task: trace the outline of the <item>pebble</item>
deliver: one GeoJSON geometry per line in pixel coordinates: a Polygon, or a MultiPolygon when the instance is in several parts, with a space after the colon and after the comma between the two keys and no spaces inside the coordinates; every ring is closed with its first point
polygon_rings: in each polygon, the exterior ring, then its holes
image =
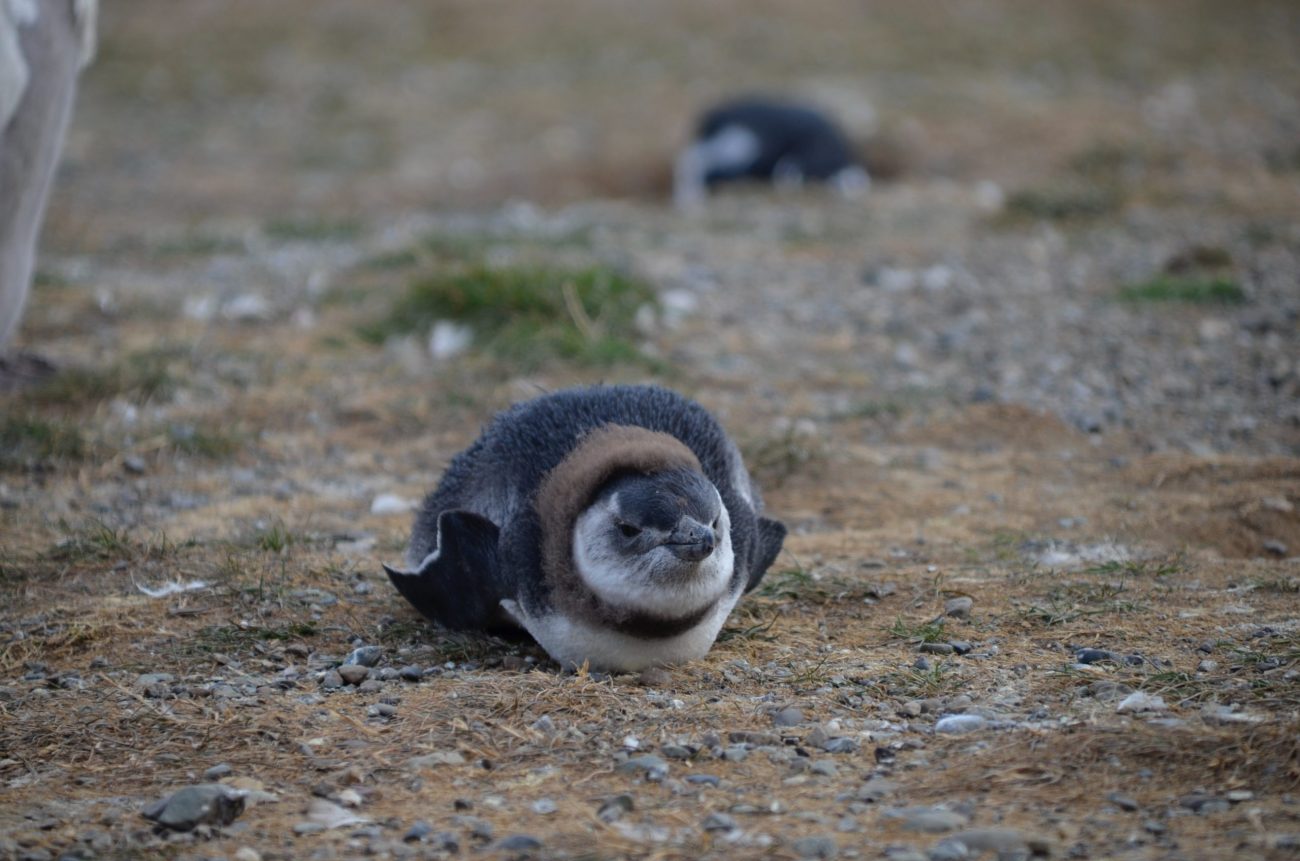
{"type": "Polygon", "coordinates": [[[628,759],[617,766],[618,771],[626,773],[644,772],[649,780],[660,780],[668,774],[669,766],[667,762],[657,755],[647,754],[628,759]]]}
{"type": "Polygon", "coordinates": [[[912,808],[901,811],[903,829],[928,833],[941,833],[954,830],[967,824],[968,817],[956,811],[940,808],[912,808]]]}
{"type": "Polygon", "coordinates": [[[838,846],[834,838],[826,836],[807,836],[794,840],[791,847],[799,857],[813,859],[830,859],[835,858],[838,852],[838,846]]]}
{"type": "Polygon", "coordinates": [[[967,596],[957,596],[946,600],[944,607],[944,614],[950,617],[960,619],[968,618],[973,607],[973,599],[967,596]]]}
{"type": "Polygon", "coordinates": [[[988,722],[983,716],[972,714],[961,714],[959,715],[950,715],[940,718],[936,723],[934,729],[935,733],[959,734],[982,729],[988,722]]]}
{"type": "Polygon", "coordinates": [[[618,820],[626,813],[634,810],[634,800],[630,795],[620,794],[604,801],[598,809],[597,816],[601,821],[608,823],[618,820]]]}
{"type": "Polygon", "coordinates": [[[361,682],[357,687],[358,692],[370,694],[382,692],[383,688],[383,684],[372,676],[361,682]]]}
{"type": "Polygon", "coordinates": [[[942,655],[954,654],[955,650],[952,644],[945,642],[927,642],[921,644],[919,650],[923,653],[942,655]]]}
{"type": "Polygon", "coordinates": [[[557,805],[555,801],[549,798],[542,798],[533,802],[531,807],[534,812],[540,815],[549,815],[557,811],[557,805]]]}
{"type": "Polygon", "coordinates": [[[704,773],[696,773],[687,776],[685,779],[688,783],[700,785],[706,785],[716,787],[720,785],[720,779],[718,776],[704,773]]]}
{"type": "Polygon", "coordinates": [[[748,749],[742,745],[733,745],[724,749],[722,753],[722,760],[730,762],[740,762],[747,758],[749,754],[748,749]]]}
{"type": "Polygon", "coordinates": [[[385,703],[377,703],[369,706],[367,710],[367,715],[371,717],[378,717],[389,718],[393,717],[397,714],[397,710],[395,706],[385,703]]]}
{"type": "Polygon", "coordinates": [[[1130,812],[1134,812],[1140,809],[1136,800],[1122,793],[1116,791],[1110,793],[1106,796],[1107,800],[1114,804],[1122,810],[1130,812]]]}
{"type": "Polygon", "coordinates": [[[344,682],[350,685],[359,685],[362,681],[366,680],[369,674],[369,668],[361,665],[353,664],[346,664],[339,667],[337,672],[344,682]]]}
{"type": "Polygon", "coordinates": [[[912,665],[912,668],[918,671],[923,672],[929,671],[931,668],[930,662],[923,656],[918,656],[912,665]]]}
{"type": "Polygon", "coordinates": [[[343,662],[346,665],[357,665],[367,667],[373,667],[377,665],[382,656],[382,649],[377,646],[367,646],[363,645],[353,650],[343,662]]]}
{"type": "Polygon", "coordinates": [[[437,751],[435,752],[414,757],[407,761],[408,767],[415,769],[426,769],[449,765],[463,765],[466,761],[463,755],[456,751],[437,751]]]}
{"type": "Polygon", "coordinates": [[[414,823],[402,838],[404,842],[415,842],[422,841],[433,833],[433,827],[428,821],[419,820],[414,823]]]}
{"type": "Polygon", "coordinates": [[[336,670],[329,670],[322,675],[321,686],[326,689],[337,689],[344,687],[344,680],[340,673],[336,670]]]}
{"type": "Polygon", "coordinates": [[[398,669],[398,675],[402,680],[410,682],[417,682],[422,680],[423,676],[423,672],[420,667],[413,665],[408,665],[398,669]]]}
{"type": "Polygon", "coordinates": [[[672,674],[663,668],[655,667],[645,669],[641,672],[638,678],[638,683],[643,686],[648,687],[666,687],[672,684],[672,674]]]}
{"type": "Polygon", "coordinates": [[[953,640],[948,642],[952,647],[955,653],[959,655],[965,655],[970,653],[973,649],[972,644],[966,641],[958,640],[953,640]]]}
{"type": "Polygon", "coordinates": [[[669,759],[677,759],[681,760],[690,759],[692,755],[691,751],[687,748],[679,745],[671,744],[665,744],[660,747],[660,753],[665,757],[669,759]]]}
{"type": "Polygon", "coordinates": [[[738,826],[735,819],[726,813],[716,812],[710,814],[703,820],[702,827],[706,832],[726,832],[736,830],[738,826]]]}
{"type": "Polygon", "coordinates": [[[1079,663],[1086,664],[1093,664],[1101,662],[1119,662],[1120,658],[1113,652],[1106,650],[1091,648],[1085,648],[1076,651],[1075,658],[1079,663]]]}
{"type": "Polygon", "coordinates": [[[772,721],[775,727],[783,728],[798,726],[804,722],[804,715],[801,709],[792,706],[781,709],[772,715],[772,721]]]}
{"type": "Polygon", "coordinates": [[[237,850],[233,857],[233,861],[261,861],[262,856],[252,847],[245,846],[237,850]]]}
{"type": "Polygon", "coordinates": [[[928,861],[963,861],[971,856],[969,850],[963,842],[945,838],[935,845],[926,855],[928,861]]]}
{"type": "Polygon", "coordinates": [[[1028,858],[1031,854],[1037,857],[1051,856],[1052,848],[1051,841],[1010,828],[989,827],[964,830],[947,839],[955,842],[959,842],[977,855],[987,852],[993,852],[1000,858],[1028,858]]]}
{"type": "Polygon", "coordinates": [[[200,825],[228,825],[244,811],[245,801],[242,793],[219,784],[211,783],[185,787],[171,795],[150,805],[141,812],[143,816],[173,830],[180,831],[189,831],[200,825]]]}
{"type": "Polygon", "coordinates": [[[1111,702],[1122,699],[1133,693],[1133,688],[1123,683],[1106,680],[1100,680],[1087,685],[1085,690],[1092,696],[1102,702],[1111,702]]]}
{"type": "Polygon", "coordinates": [[[493,847],[496,851],[517,852],[527,852],[536,850],[541,848],[543,844],[538,838],[525,834],[516,834],[502,839],[493,847]]]}
{"type": "Polygon", "coordinates": [[[1210,659],[1206,659],[1199,662],[1197,668],[1197,672],[1210,673],[1217,671],[1220,662],[1210,659]]]}
{"type": "Polygon", "coordinates": [[[205,781],[214,782],[232,773],[233,769],[228,763],[221,763],[208,768],[203,774],[205,781]]]}
{"type": "Polygon", "coordinates": [[[823,745],[822,749],[828,753],[835,754],[843,754],[856,752],[860,746],[858,741],[854,739],[845,737],[837,737],[829,740],[823,745]]]}
{"type": "MultiPolygon", "coordinates": [[[[146,673],[138,676],[136,680],[137,687],[148,688],[157,685],[170,685],[175,679],[174,675],[167,673],[146,673]]],[[[43,674],[37,678],[43,678],[43,674]]]]}
{"type": "Polygon", "coordinates": [[[928,856],[911,847],[903,846],[889,846],[884,851],[884,857],[890,861],[927,861],[928,856]]]}
{"type": "Polygon", "coordinates": [[[1162,697],[1139,691],[1130,694],[1119,703],[1116,709],[1118,713],[1156,712],[1165,711],[1167,707],[1162,697]]]}

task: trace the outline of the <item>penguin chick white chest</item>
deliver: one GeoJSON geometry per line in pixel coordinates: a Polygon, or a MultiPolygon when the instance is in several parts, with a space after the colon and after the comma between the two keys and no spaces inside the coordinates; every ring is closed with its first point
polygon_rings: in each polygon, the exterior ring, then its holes
{"type": "Polygon", "coordinates": [[[652,387],[597,387],[558,393],[519,406],[497,418],[476,444],[456,458],[417,518],[404,569],[387,568],[396,588],[427,616],[451,628],[492,631],[523,629],[561,664],[628,672],[696,659],[706,654],[742,593],[755,586],[780,549],[785,527],[761,516],[761,500],[734,445],[701,407],[668,391],[652,387]]]}

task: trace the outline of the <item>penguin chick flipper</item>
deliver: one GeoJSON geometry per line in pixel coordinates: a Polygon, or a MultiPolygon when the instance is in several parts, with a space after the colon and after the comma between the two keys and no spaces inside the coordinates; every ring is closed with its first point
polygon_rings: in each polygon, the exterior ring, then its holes
{"type": "Polygon", "coordinates": [[[461,510],[448,510],[438,515],[436,548],[412,569],[399,569],[384,565],[392,583],[405,598],[426,617],[450,629],[460,630],[495,631],[513,626],[500,609],[500,600],[514,597],[513,591],[507,588],[500,568],[498,551],[499,529],[492,521],[472,512],[461,510]]]}
{"type": "Polygon", "coordinates": [[[759,516],[757,524],[757,545],[745,592],[749,592],[758,586],[768,568],[773,564],[781,550],[787,530],[782,522],[759,516]]]}

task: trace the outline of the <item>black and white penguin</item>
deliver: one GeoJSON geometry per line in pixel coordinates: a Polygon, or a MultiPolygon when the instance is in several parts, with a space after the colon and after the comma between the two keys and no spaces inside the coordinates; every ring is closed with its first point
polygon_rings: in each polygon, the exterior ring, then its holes
{"type": "Polygon", "coordinates": [[[763,517],[763,503],[734,443],[704,407],[673,392],[655,386],[598,386],[561,391],[518,404],[494,417],[474,444],[456,457],[417,515],[403,569],[384,566],[398,591],[427,617],[451,629],[504,632],[523,629],[562,665],[628,672],[703,657],[742,594],[755,587],[780,551],[786,530],[780,522],[763,517]]]}
{"type": "Polygon", "coordinates": [[[699,204],[714,186],[731,181],[756,180],[781,185],[799,185],[806,181],[827,182],[847,197],[859,195],[870,189],[870,178],[855,156],[848,139],[835,122],[821,112],[805,106],[763,98],[745,98],[719,104],[700,116],[692,142],[678,154],[674,169],[674,201],[679,207],[688,208],[699,204]]]}

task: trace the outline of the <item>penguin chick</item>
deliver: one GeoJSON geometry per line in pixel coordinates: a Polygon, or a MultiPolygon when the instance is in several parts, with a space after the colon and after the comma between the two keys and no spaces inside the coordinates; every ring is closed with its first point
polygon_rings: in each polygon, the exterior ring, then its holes
{"type": "Polygon", "coordinates": [[[827,182],[847,197],[859,196],[870,188],[870,178],[856,158],[845,134],[829,117],[809,107],[765,98],[743,98],[720,104],[701,115],[692,142],[678,154],[674,167],[674,201],[679,208],[691,208],[701,203],[711,189],[725,182],[754,180],[795,187],[806,181],[827,182]]]}
{"type": "Polygon", "coordinates": [[[742,594],[756,586],[781,549],[785,527],[763,516],[763,503],[733,441],[701,406],[668,390],[651,386],[599,386],[562,391],[517,405],[495,417],[473,445],[456,457],[417,515],[403,569],[384,566],[397,589],[427,617],[451,629],[530,634],[560,664],[629,672],[703,657],[742,594]]]}

